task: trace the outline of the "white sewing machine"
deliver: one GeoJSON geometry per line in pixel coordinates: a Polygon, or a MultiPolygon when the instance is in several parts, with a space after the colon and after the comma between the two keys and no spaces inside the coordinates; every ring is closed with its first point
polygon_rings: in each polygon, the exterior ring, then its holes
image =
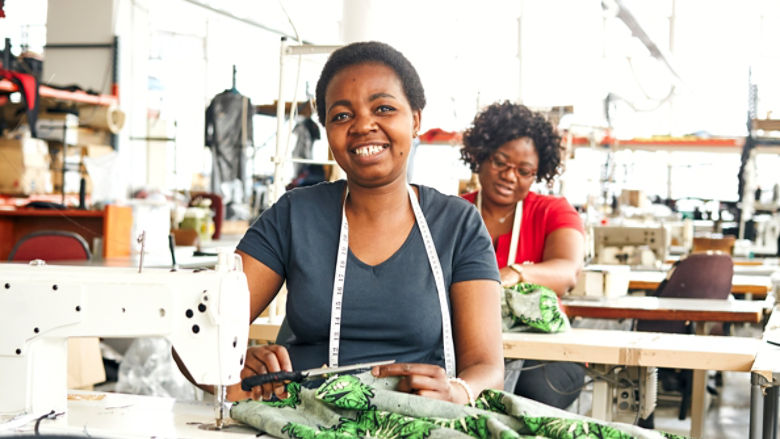
{"type": "Polygon", "coordinates": [[[593,226],[592,231],[592,264],[615,264],[649,266],[663,263],[667,259],[670,238],[666,228],[662,226],[648,227],[626,226],[593,226]]]}
{"type": "MultiPolygon", "coordinates": [[[[224,386],[239,382],[248,340],[249,293],[246,279],[237,255],[221,254],[216,270],[186,270],[173,272],[167,269],[137,269],[9,264],[0,264],[0,307],[3,311],[0,328],[0,415],[39,414],[65,411],[67,404],[67,338],[81,336],[127,337],[165,336],[171,343],[197,383],[218,386],[217,396],[224,395],[224,386]]],[[[224,398],[217,398],[216,426],[220,428],[225,407],[224,398]]]]}

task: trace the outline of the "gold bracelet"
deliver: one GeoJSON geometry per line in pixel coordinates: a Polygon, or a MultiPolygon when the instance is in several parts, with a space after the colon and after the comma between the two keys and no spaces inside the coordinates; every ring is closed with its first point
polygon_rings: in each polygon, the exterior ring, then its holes
{"type": "Polygon", "coordinates": [[[519,280],[518,283],[523,282],[524,278],[523,273],[523,269],[521,265],[519,264],[514,263],[509,265],[509,268],[516,272],[519,276],[519,280]]]}
{"type": "Polygon", "coordinates": [[[471,407],[475,406],[475,401],[473,392],[469,384],[464,380],[458,377],[450,377],[448,379],[450,383],[456,383],[460,385],[465,391],[468,399],[468,403],[471,407]]]}

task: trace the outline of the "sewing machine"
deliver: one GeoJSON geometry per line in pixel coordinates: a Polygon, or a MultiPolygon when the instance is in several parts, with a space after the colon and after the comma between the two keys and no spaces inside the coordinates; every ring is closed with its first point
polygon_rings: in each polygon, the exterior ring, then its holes
{"type": "Polygon", "coordinates": [[[220,254],[216,270],[174,271],[166,269],[134,269],[80,266],[48,266],[44,264],[0,264],[0,309],[4,310],[0,324],[0,392],[0,416],[64,412],[67,404],[67,338],[83,336],[125,337],[164,336],[169,340],[197,383],[217,386],[216,428],[220,428],[227,409],[224,399],[224,386],[239,382],[248,340],[249,294],[247,283],[238,256],[231,254],[220,254]]]}
{"type": "Polygon", "coordinates": [[[662,226],[647,227],[627,226],[600,226],[592,228],[592,264],[620,264],[637,266],[651,266],[663,263],[667,258],[670,238],[666,228],[662,226]]]}

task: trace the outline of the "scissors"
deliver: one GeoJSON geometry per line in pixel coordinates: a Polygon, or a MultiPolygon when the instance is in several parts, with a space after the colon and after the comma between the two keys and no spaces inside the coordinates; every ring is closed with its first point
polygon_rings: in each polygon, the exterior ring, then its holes
{"type": "Polygon", "coordinates": [[[299,382],[311,378],[350,371],[369,369],[375,366],[391,364],[396,360],[385,360],[375,362],[361,363],[350,365],[331,368],[326,367],[288,372],[284,371],[262,374],[260,374],[245,378],[241,382],[241,388],[245,391],[249,391],[254,387],[270,382],[289,381],[299,382]]]}

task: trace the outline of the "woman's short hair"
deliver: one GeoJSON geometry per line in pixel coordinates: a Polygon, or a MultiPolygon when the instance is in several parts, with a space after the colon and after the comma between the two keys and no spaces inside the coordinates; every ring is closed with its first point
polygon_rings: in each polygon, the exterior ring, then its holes
{"type": "Polygon", "coordinates": [[[403,54],[385,43],[373,41],[353,43],[342,47],[331,54],[324,66],[316,87],[316,104],[318,117],[321,124],[326,125],[326,112],[325,95],[328,85],[336,74],[345,68],[354,65],[373,62],[384,64],[393,70],[401,81],[404,92],[412,110],[422,110],[426,103],[424,90],[417,72],[413,66],[403,54]]]}
{"type": "Polygon", "coordinates": [[[525,137],[531,138],[539,159],[539,163],[536,176],[536,181],[546,180],[550,184],[554,177],[562,172],[562,159],[564,148],[561,143],[561,138],[557,133],[554,127],[539,113],[531,110],[525,106],[507,101],[492,104],[476,115],[471,125],[463,134],[463,146],[461,150],[461,159],[468,164],[473,172],[478,172],[482,163],[491,156],[501,146],[510,141],[525,137]]]}

